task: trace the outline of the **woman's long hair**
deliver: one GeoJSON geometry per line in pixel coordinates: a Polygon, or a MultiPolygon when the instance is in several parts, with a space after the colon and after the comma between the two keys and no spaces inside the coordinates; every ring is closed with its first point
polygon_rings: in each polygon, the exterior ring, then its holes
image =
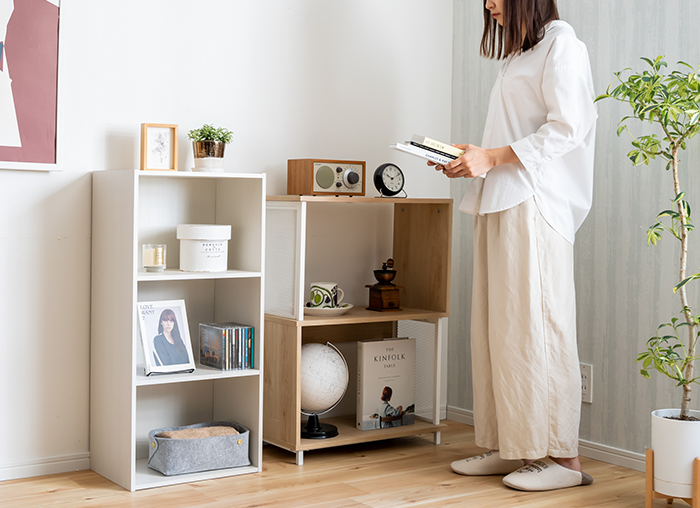
{"type": "Polygon", "coordinates": [[[166,320],[173,321],[174,325],[172,332],[173,339],[177,340],[181,340],[178,323],[174,312],[170,309],[166,309],[162,311],[159,320],[158,329],[158,333],[161,334],[163,333],[162,321],[166,320]]]}
{"type": "Polygon", "coordinates": [[[519,52],[529,50],[542,40],[545,30],[545,25],[551,21],[559,19],[558,11],[555,0],[504,0],[503,11],[504,24],[502,28],[485,6],[485,2],[481,0],[483,5],[484,21],[484,31],[482,37],[480,51],[481,55],[488,58],[502,59],[519,52]]]}

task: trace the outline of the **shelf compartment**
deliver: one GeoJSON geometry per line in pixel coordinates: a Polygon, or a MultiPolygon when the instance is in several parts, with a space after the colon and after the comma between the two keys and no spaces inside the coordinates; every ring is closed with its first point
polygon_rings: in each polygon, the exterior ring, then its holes
{"type": "Polygon", "coordinates": [[[394,283],[403,288],[400,292],[401,305],[408,308],[423,309],[449,314],[452,216],[452,199],[401,199],[319,196],[267,196],[268,227],[266,231],[266,313],[306,321],[303,308],[308,295],[308,283],[317,280],[334,280],[345,290],[345,301],[362,308],[368,300],[366,285],[375,283],[372,272],[391,256],[397,274],[394,283]]]}

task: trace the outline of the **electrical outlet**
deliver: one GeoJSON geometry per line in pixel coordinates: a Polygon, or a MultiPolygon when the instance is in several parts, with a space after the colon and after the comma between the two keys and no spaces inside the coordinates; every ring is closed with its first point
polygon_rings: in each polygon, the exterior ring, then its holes
{"type": "Polygon", "coordinates": [[[592,365],[588,364],[580,363],[581,383],[581,396],[583,402],[592,403],[592,365]]]}

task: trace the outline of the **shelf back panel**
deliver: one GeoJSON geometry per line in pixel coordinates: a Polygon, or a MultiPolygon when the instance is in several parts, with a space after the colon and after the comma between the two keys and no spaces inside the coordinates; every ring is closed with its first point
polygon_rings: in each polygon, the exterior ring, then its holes
{"type": "Polygon", "coordinates": [[[394,269],[398,271],[394,283],[404,287],[401,294],[401,306],[449,313],[451,259],[452,203],[442,203],[412,204],[395,204],[394,217],[394,247],[393,251],[394,269]]]}

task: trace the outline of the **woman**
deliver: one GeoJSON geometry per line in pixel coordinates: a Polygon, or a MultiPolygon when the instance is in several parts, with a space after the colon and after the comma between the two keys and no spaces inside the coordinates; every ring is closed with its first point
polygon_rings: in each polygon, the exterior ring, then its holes
{"type": "Polygon", "coordinates": [[[481,55],[505,60],[493,88],[481,146],[455,144],[466,152],[451,163],[436,167],[449,178],[474,177],[459,209],[474,215],[474,262],[471,337],[476,445],[492,450],[483,455],[454,462],[451,469],[464,475],[505,474],[504,484],[520,490],[548,490],[592,483],[592,478],[583,472],[578,458],[578,431],[580,416],[580,375],[576,338],[573,250],[574,235],[591,207],[596,112],[588,52],[569,24],[560,21],[554,0],[485,0],[481,55]]]}
{"type": "Polygon", "coordinates": [[[171,309],[164,309],[159,318],[158,335],[154,338],[153,342],[156,353],[156,365],[176,365],[189,363],[189,355],[181,337],[175,314],[171,309]]]}

